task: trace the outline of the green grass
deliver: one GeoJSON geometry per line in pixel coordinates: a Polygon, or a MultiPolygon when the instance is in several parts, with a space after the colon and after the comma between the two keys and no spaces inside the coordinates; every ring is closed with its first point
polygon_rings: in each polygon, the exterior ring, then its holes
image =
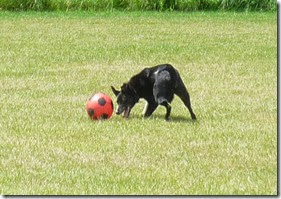
{"type": "Polygon", "coordinates": [[[277,56],[276,13],[249,13],[207,12],[203,13],[113,12],[94,13],[90,12],[47,13],[27,12],[13,13],[0,11],[0,108],[0,126],[1,130],[0,151],[0,193],[4,195],[19,194],[144,194],[219,195],[246,194],[277,195],[277,56]],[[159,107],[151,118],[143,119],[141,114],[145,104],[142,100],[132,111],[130,119],[126,120],[116,114],[108,121],[93,122],[89,119],[85,110],[85,103],[92,93],[105,92],[115,99],[110,89],[111,85],[118,87],[141,69],[163,63],[170,63],[178,69],[190,93],[193,109],[199,120],[193,123],[188,111],[177,96],[172,102],[171,122],[164,121],[165,108],[159,107]]]}
{"type": "Polygon", "coordinates": [[[54,11],[85,10],[101,10],[105,11],[114,10],[128,10],[132,11],[149,10],[161,11],[168,10],[187,11],[210,10],[219,10],[254,11],[277,11],[277,4],[276,0],[150,0],[143,1],[145,0],[0,0],[0,10],[11,10],[15,11],[24,10],[49,11],[54,11]]]}

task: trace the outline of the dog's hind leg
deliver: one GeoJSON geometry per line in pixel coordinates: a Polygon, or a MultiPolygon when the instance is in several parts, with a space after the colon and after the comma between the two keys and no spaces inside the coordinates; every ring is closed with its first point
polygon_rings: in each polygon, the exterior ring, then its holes
{"type": "Polygon", "coordinates": [[[177,88],[175,90],[175,94],[178,95],[188,109],[190,113],[193,120],[196,120],[196,117],[191,107],[190,98],[190,96],[187,90],[182,81],[181,81],[177,88]]]}
{"type": "Polygon", "coordinates": [[[144,117],[148,117],[151,116],[151,115],[155,110],[157,108],[158,104],[155,102],[150,101],[149,103],[148,101],[145,107],[143,113],[144,111],[144,117]]]}

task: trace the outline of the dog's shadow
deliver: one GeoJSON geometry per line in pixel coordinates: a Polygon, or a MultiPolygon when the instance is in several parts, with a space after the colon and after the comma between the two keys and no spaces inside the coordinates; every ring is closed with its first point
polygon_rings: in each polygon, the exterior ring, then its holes
{"type": "MultiPolygon", "coordinates": [[[[193,120],[187,116],[176,115],[176,116],[171,115],[169,120],[166,122],[181,123],[194,123],[198,120],[193,120]]],[[[165,116],[160,114],[154,114],[151,116],[147,118],[144,118],[143,115],[137,115],[131,114],[131,116],[130,117],[134,119],[136,118],[137,119],[154,120],[153,119],[161,120],[165,120],[165,116]]]]}

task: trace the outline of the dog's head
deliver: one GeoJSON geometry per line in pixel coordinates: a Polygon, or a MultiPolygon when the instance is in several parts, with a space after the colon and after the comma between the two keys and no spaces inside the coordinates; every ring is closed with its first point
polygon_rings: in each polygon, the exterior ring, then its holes
{"type": "Polygon", "coordinates": [[[117,98],[117,102],[118,106],[117,109],[116,114],[120,115],[121,114],[124,112],[124,118],[128,118],[131,110],[136,103],[138,102],[139,98],[134,88],[128,84],[124,83],[121,88],[121,91],[116,90],[112,85],[111,88],[113,92],[117,98]]]}

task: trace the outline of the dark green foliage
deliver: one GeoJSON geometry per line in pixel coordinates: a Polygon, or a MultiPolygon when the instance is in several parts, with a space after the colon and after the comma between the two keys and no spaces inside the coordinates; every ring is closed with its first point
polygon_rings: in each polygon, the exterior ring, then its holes
{"type": "Polygon", "coordinates": [[[275,0],[0,0],[0,10],[9,10],[16,11],[25,10],[48,11],[53,11],[58,10],[62,11],[75,10],[115,10],[113,9],[122,10],[153,10],[162,11],[169,10],[186,11],[209,10],[224,10],[247,11],[275,11],[277,8],[277,4],[275,0]]]}
{"type": "Polygon", "coordinates": [[[276,10],[277,5],[276,1],[270,0],[222,0],[220,5],[221,9],[230,10],[245,10],[254,11],[271,10],[276,10]]]}

